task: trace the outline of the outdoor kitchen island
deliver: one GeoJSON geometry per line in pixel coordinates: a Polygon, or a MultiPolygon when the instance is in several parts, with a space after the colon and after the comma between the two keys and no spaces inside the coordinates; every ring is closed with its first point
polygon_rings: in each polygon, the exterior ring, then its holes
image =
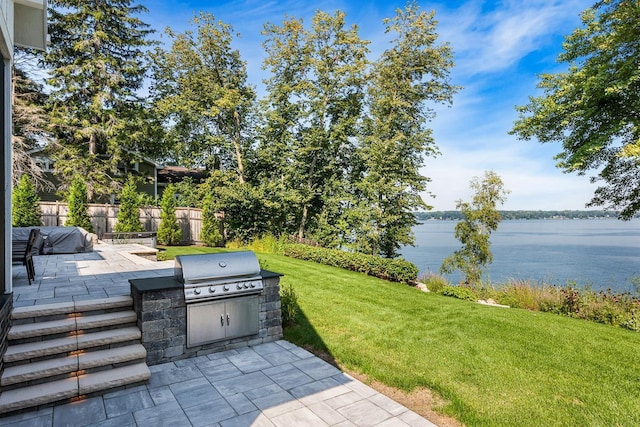
{"type": "Polygon", "coordinates": [[[246,346],[252,346],[282,339],[282,328],[279,289],[280,274],[260,269],[254,254],[248,251],[217,254],[205,254],[177,256],[173,276],[135,279],[129,280],[138,326],[142,333],[141,341],[147,352],[146,363],[151,365],[173,361],[246,346]]]}

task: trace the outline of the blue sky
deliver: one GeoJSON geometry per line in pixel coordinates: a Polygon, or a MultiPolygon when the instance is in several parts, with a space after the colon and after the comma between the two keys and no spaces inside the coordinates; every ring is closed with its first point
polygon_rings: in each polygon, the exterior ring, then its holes
{"type": "MultiPolygon", "coordinates": [[[[442,154],[436,158],[428,158],[422,173],[432,179],[428,189],[437,197],[424,199],[437,210],[453,210],[457,199],[470,200],[469,181],[476,176],[482,176],[485,170],[493,170],[501,176],[507,189],[512,190],[503,209],[584,209],[595,189],[588,176],[566,175],[556,168],[554,157],[561,149],[559,144],[540,144],[535,141],[519,141],[508,133],[517,115],[513,106],[526,104],[528,96],[536,94],[537,74],[560,71],[564,68],[556,62],[563,38],[580,25],[579,14],[593,3],[588,0],[547,0],[459,1],[420,1],[419,6],[426,11],[435,10],[440,40],[449,42],[454,52],[455,66],[451,73],[453,83],[464,87],[455,97],[452,107],[437,107],[438,114],[432,125],[436,142],[442,154]]],[[[249,80],[261,94],[263,73],[261,67],[263,56],[261,29],[266,22],[280,24],[285,16],[301,18],[308,23],[318,9],[331,13],[340,10],[346,13],[347,24],[358,24],[360,37],[371,41],[371,56],[374,60],[389,45],[382,19],[395,16],[395,9],[405,7],[407,1],[393,0],[371,2],[352,0],[312,2],[291,0],[285,1],[176,1],[140,0],[150,11],[142,19],[160,32],[168,26],[179,33],[189,28],[189,22],[197,11],[208,11],[241,34],[235,45],[248,65],[249,80]]]]}

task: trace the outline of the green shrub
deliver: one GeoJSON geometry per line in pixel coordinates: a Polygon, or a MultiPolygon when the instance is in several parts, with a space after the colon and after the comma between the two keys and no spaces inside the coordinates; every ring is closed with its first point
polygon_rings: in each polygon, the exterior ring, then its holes
{"type": "Polygon", "coordinates": [[[161,203],[160,223],[157,234],[158,243],[169,246],[179,244],[181,240],[181,236],[182,232],[177,220],[175,212],[176,206],[175,190],[174,185],[170,183],[163,192],[161,203]]]}
{"type": "Polygon", "coordinates": [[[140,221],[140,212],[139,208],[140,204],[140,199],[135,182],[131,175],[123,187],[120,196],[120,203],[118,211],[116,224],[114,228],[115,232],[138,232],[145,231],[140,221]]]}
{"type": "Polygon", "coordinates": [[[478,299],[472,290],[466,287],[458,286],[444,286],[439,292],[439,294],[446,296],[454,297],[460,299],[470,301],[477,301],[478,299]]]}
{"type": "Polygon", "coordinates": [[[280,289],[281,310],[282,322],[283,326],[293,325],[299,310],[298,301],[297,295],[293,286],[289,284],[284,284],[280,289]]]}
{"type": "Polygon", "coordinates": [[[416,279],[418,272],[417,267],[413,264],[402,259],[391,259],[385,258],[353,252],[348,252],[336,249],[329,249],[299,244],[286,244],[284,247],[284,254],[291,257],[306,260],[359,272],[386,280],[409,283],[416,279]]]}
{"type": "Polygon", "coordinates": [[[29,175],[23,174],[19,181],[18,185],[14,188],[12,198],[12,226],[18,227],[41,226],[40,214],[41,214],[39,203],[40,200],[34,188],[33,181],[29,175]]]}
{"type": "Polygon", "coordinates": [[[275,254],[284,254],[284,247],[286,243],[286,236],[282,236],[278,238],[271,234],[265,234],[265,235],[257,239],[252,240],[248,247],[251,251],[260,252],[275,254]]]}
{"type": "Polygon", "coordinates": [[[638,332],[640,332],[640,305],[638,308],[631,311],[621,325],[623,328],[638,332]]]}
{"type": "Polygon", "coordinates": [[[93,229],[88,212],[87,188],[82,177],[78,176],[75,176],[72,181],[69,191],[68,198],[68,215],[64,226],[71,226],[80,227],[89,232],[93,232],[93,229]]]}

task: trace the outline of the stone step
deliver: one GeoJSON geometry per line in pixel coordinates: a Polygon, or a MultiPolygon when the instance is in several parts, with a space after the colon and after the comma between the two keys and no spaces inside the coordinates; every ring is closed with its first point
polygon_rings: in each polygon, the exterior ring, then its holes
{"type": "Polygon", "coordinates": [[[78,378],[79,395],[84,395],[112,389],[118,387],[143,382],[149,380],[151,373],[145,362],[120,367],[108,370],[90,373],[85,375],[80,375],[78,378]]]}
{"type": "Polygon", "coordinates": [[[1,387],[6,387],[12,385],[41,379],[78,371],[78,356],[68,356],[63,357],[7,367],[4,371],[1,378],[0,383],[1,387]]]}
{"type": "Polygon", "coordinates": [[[59,334],[67,332],[71,332],[76,330],[76,322],[75,318],[66,318],[66,319],[43,322],[14,325],[9,330],[7,337],[9,341],[29,338],[40,337],[47,335],[59,334]]]}
{"type": "Polygon", "coordinates": [[[119,296],[115,297],[77,301],[75,303],[75,312],[80,312],[84,313],[93,311],[114,309],[119,308],[129,308],[133,307],[133,300],[131,296],[119,296]]]}
{"type": "Polygon", "coordinates": [[[85,350],[95,347],[105,346],[129,342],[130,341],[139,341],[141,337],[141,333],[138,327],[126,327],[116,329],[90,333],[82,334],[74,336],[21,344],[13,344],[8,346],[3,359],[5,363],[9,363],[35,359],[59,354],[62,355],[72,351],[81,350],[85,350]]]}
{"type": "Polygon", "coordinates": [[[73,313],[85,313],[95,311],[101,311],[132,307],[133,303],[131,296],[119,296],[115,297],[69,302],[36,305],[14,308],[12,312],[12,320],[35,319],[41,319],[49,316],[66,315],[73,313]]]}
{"type": "Polygon", "coordinates": [[[147,352],[145,348],[142,344],[134,344],[127,346],[119,347],[97,351],[82,353],[78,354],[78,364],[79,370],[88,370],[93,368],[124,363],[139,360],[145,361],[147,352]]]}
{"type": "Polygon", "coordinates": [[[8,340],[19,340],[63,333],[79,330],[85,330],[118,325],[136,322],[137,318],[136,313],[132,310],[128,311],[120,311],[102,314],[85,316],[81,316],[43,322],[21,324],[12,326],[7,336],[8,340]]]}
{"type": "Polygon", "coordinates": [[[15,307],[12,312],[11,315],[12,320],[17,320],[33,318],[38,318],[57,315],[66,315],[74,312],[74,302],[63,302],[61,303],[47,304],[19,307],[15,307]]]}
{"type": "Polygon", "coordinates": [[[125,327],[127,328],[122,328],[86,334],[81,334],[77,336],[77,350],[84,350],[95,347],[110,345],[132,341],[136,341],[140,342],[141,336],[141,330],[137,327],[125,327]]]}
{"type": "Polygon", "coordinates": [[[112,326],[125,324],[128,323],[135,323],[137,320],[137,314],[131,310],[129,311],[121,311],[95,315],[76,317],[77,330],[86,330],[112,326]]]}
{"type": "Polygon", "coordinates": [[[11,385],[33,381],[56,376],[99,367],[134,361],[144,360],[146,356],[146,349],[140,344],[134,344],[134,345],[84,353],[35,362],[7,367],[4,371],[0,381],[0,385],[4,387],[11,385]]]}
{"type": "Polygon", "coordinates": [[[26,408],[35,407],[49,403],[72,398],[78,396],[78,381],[77,377],[72,377],[67,379],[11,390],[3,391],[0,395],[0,413],[4,414],[26,408]]]}
{"type": "Polygon", "coordinates": [[[5,414],[27,408],[35,407],[53,402],[70,399],[82,395],[104,391],[117,387],[147,381],[150,377],[150,370],[144,362],[135,364],[61,380],[5,391],[0,394],[0,413],[5,414]]]}

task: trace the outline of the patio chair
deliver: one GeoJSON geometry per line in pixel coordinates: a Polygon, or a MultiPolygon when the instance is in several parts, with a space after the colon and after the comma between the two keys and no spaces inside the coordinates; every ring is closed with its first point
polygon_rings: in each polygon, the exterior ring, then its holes
{"type": "Polygon", "coordinates": [[[35,278],[35,269],[32,256],[33,249],[40,234],[40,229],[36,228],[32,228],[29,233],[28,241],[12,241],[12,263],[19,263],[25,266],[28,280],[30,286],[35,278]]]}

